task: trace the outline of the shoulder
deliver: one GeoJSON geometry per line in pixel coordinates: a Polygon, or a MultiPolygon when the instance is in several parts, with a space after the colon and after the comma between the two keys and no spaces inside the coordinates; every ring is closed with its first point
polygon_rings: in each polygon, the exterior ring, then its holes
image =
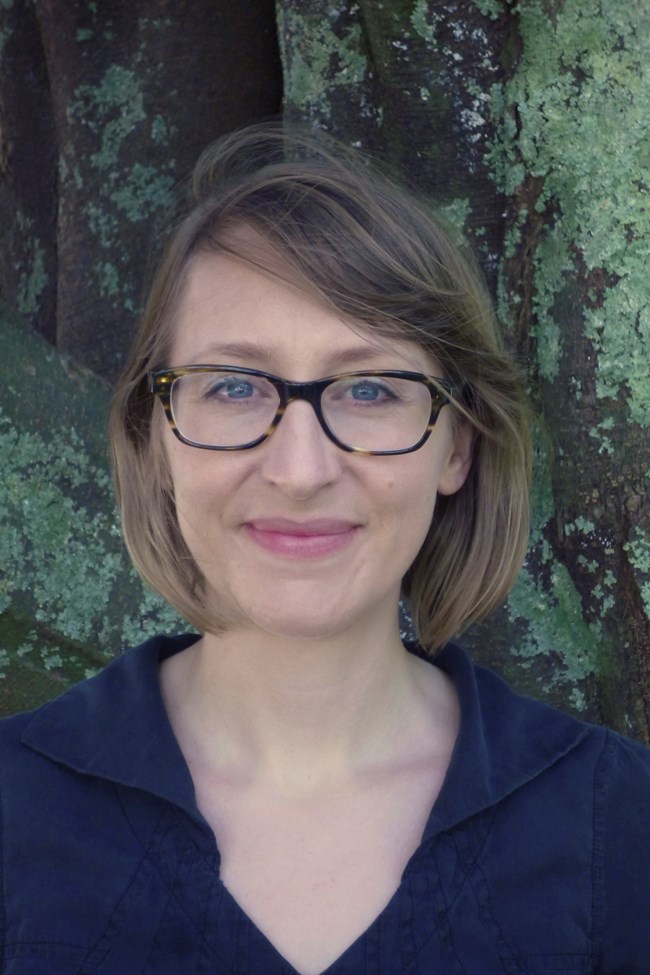
{"type": "Polygon", "coordinates": [[[634,975],[645,973],[650,955],[650,926],[647,921],[646,905],[650,899],[650,751],[639,743],[611,732],[605,732],[603,749],[594,774],[592,825],[591,837],[593,852],[593,917],[600,962],[599,972],[625,972],[634,975]]]}
{"type": "Polygon", "coordinates": [[[156,678],[160,657],[184,648],[197,637],[157,638],[122,654],[96,676],[71,688],[58,698],[34,711],[0,721],[0,891],[0,940],[21,942],[21,951],[37,952],[62,941],[78,947],[97,942],[136,874],[143,881],[150,869],[145,853],[166,822],[175,818],[174,806],[193,807],[191,781],[166,720],[156,678]]]}
{"type": "Polygon", "coordinates": [[[464,845],[467,876],[481,864],[480,885],[502,930],[509,930],[516,918],[516,932],[511,935],[525,953],[538,944],[539,957],[553,945],[554,957],[585,950],[598,973],[626,972],[630,975],[646,975],[650,953],[650,931],[644,906],[650,898],[650,749],[606,728],[581,721],[516,692],[492,671],[474,665],[459,648],[446,648],[440,662],[457,684],[463,715],[460,734],[438,820],[439,828],[457,827],[464,845]]]}
{"type": "Polygon", "coordinates": [[[605,732],[605,744],[594,781],[594,797],[595,819],[602,823],[601,834],[596,836],[596,841],[603,844],[613,867],[624,862],[624,848],[637,845],[634,856],[638,858],[635,869],[641,870],[641,862],[647,866],[645,873],[650,885],[650,750],[637,742],[611,732],[605,732]]]}
{"type": "Polygon", "coordinates": [[[55,803],[68,812],[72,803],[79,800],[79,789],[84,792],[87,805],[113,781],[137,786],[139,776],[155,765],[154,755],[158,756],[158,764],[164,766],[164,753],[175,746],[163,707],[157,677],[160,660],[188,646],[197,636],[189,635],[184,637],[155,637],[136,647],[122,653],[96,675],[70,688],[57,698],[36,709],[0,721],[0,814],[3,818],[7,843],[9,823],[20,834],[26,822],[46,824],[39,801],[52,808],[55,803]]]}
{"type": "Polygon", "coordinates": [[[629,790],[642,792],[646,806],[650,801],[650,750],[603,727],[587,723],[513,690],[500,676],[488,669],[474,664],[462,648],[449,644],[440,655],[436,663],[451,676],[460,699],[461,725],[445,789],[441,797],[444,814],[459,821],[463,815],[494,807],[507,799],[512,799],[508,806],[524,817],[533,815],[543,820],[553,806],[560,819],[568,807],[583,812],[567,819],[565,826],[589,823],[598,797],[611,793],[612,802],[629,790]]]}

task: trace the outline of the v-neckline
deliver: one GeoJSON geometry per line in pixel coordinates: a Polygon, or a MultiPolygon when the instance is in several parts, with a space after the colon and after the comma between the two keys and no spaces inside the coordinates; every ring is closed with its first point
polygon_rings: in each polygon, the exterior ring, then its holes
{"type": "MultiPolygon", "coordinates": [[[[368,941],[374,940],[378,946],[381,941],[380,931],[396,912],[400,911],[401,901],[409,895],[409,880],[412,866],[418,859],[422,849],[422,842],[409,859],[397,887],[382,909],[340,954],[315,975],[377,975],[379,968],[360,964],[361,959],[357,957],[360,952],[367,956],[368,941]]],[[[219,883],[222,895],[237,920],[238,926],[245,936],[262,947],[265,953],[273,956],[277,961],[277,967],[267,971],[269,975],[303,975],[281,952],[270,938],[255,922],[239,903],[219,877],[219,883]]],[[[399,975],[404,970],[393,965],[390,970],[391,975],[399,975]]],[[[406,959],[404,965],[410,965],[410,959],[406,959]]],[[[375,951],[371,949],[369,954],[374,955],[375,951]]]]}

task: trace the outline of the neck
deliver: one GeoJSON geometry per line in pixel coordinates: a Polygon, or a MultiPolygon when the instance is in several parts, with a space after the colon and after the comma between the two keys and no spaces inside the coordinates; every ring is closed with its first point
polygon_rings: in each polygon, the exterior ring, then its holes
{"type": "Polygon", "coordinates": [[[405,747],[405,740],[422,731],[423,720],[446,722],[449,718],[449,691],[440,672],[404,651],[396,622],[392,629],[367,627],[362,635],[313,639],[296,639],[241,631],[219,636],[207,634],[193,647],[172,659],[161,681],[170,718],[188,761],[225,777],[248,781],[263,779],[284,790],[300,791],[340,782],[396,760],[405,747]]]}

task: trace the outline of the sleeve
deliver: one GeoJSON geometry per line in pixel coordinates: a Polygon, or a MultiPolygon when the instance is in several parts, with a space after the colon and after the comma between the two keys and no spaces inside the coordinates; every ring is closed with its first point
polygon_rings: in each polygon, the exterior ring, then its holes
{"type": "Polygon", "coordinates": [[[637,743],[610,733],[604,757],[607,768],[596,789],[594,827],[594,901],[596,919],[600,918],[601,950],[596,975],[647,975],[650,970],[650,750],[637,743]]]}

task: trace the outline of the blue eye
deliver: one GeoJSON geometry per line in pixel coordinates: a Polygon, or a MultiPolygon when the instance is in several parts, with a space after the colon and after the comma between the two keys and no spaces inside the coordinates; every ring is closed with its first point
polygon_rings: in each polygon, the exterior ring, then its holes
{"type": "Polygon", "coordinates": [[[381,394],[381,390],[377,384],[372,383],[365,381],[367,382],[358,383],[351,387],[350,391],[354,399],[366,401],[375,401],[381,394]]]}
{"type": "Polygon", "coordinates": [[[222,384],[222,391],[231,398],[236,398],[238,399],[247,398],[253,395],[254,391],[252,384],[244,380],[236,380],[232,381],[227,381],[222,384]]]}
{"type": "Polygon", "coordinates": [[[364,406],[373,407],[388,407],[400,401],[403,394],[397,387],[395,382],[380,377],[366,376],[359,377],[346,377],[333,383],[328,389],[327,402],[337,405],[338,410],[346,408],[353,409],[364,406]]]}
{"type": "Polygon", "coordinates": [[[363,379],[348,385],[347,392],[353,401],[365,403],[381,403],[385,404],[398,398],[396,391],[389,386],[386,382],[369,379],[363,379]]]}
{"type": "Polygon", "coordinates": [[[255,389],[251,382],[244,379],[233,378],[235,379],[225,379],[212,383],[206,391],[206,397],[218,397],[232,399],[247,399],[255,394],[255,389]]]}

